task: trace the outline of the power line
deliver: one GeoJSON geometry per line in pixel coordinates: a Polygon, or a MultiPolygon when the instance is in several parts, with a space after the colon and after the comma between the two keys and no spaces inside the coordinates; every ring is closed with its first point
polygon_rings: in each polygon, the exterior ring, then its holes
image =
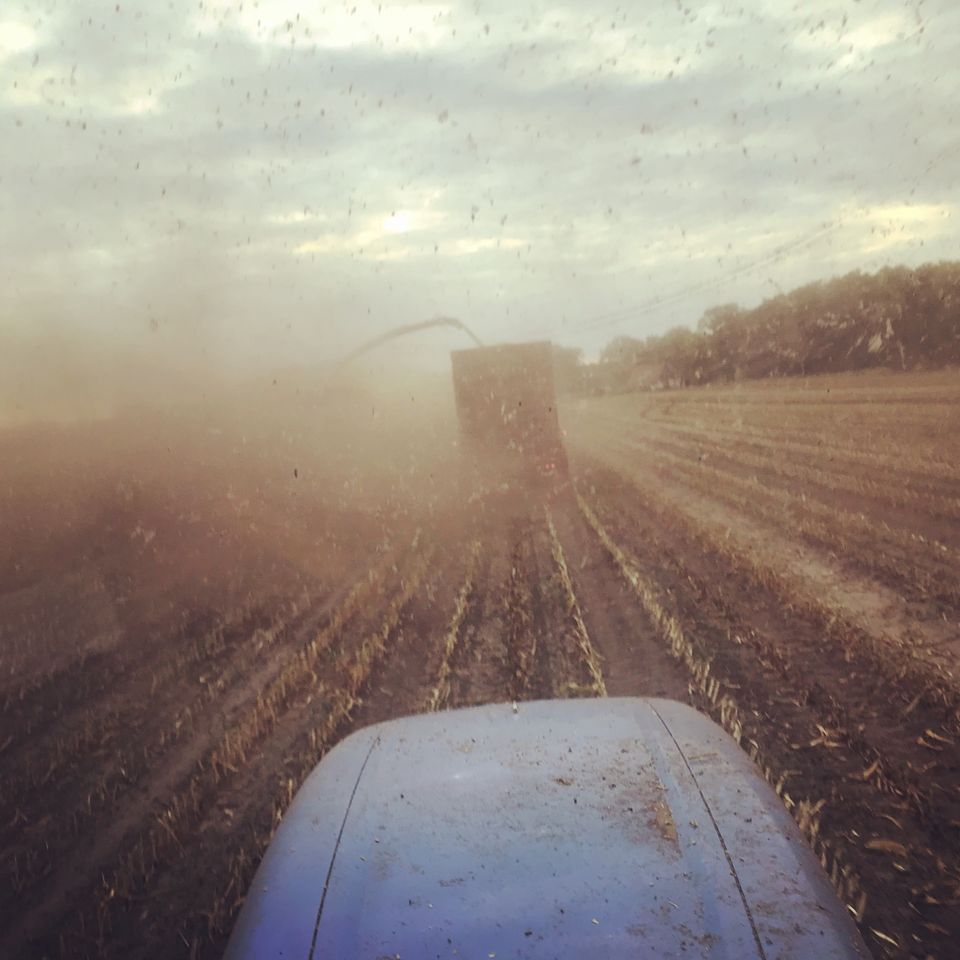
{"type": "Polygon", "coordinates": [[[643,316],[658,308],[678,302],[694,294],[721,288],[731,280],[757,269],[774,264],[821,240],[841,227],[843,221],[833,221],[823,225],[811,234],[803,236],[779,247],[755,260],[740,266],[719,277],[712,277],[677,289],[669,293],[646,300],[634,305],[599,315],[577,325],[575,330],[592,330],[614,325],[636,317],[643,316]]]}
{"type": "MultiPolygon", "coordinates": [[[[810,233],[799,237],[774,249],[760,258],[736,268],[719,277],[714,277],[678,288],[665,294],[625,307],[594,316],[567,329],[578,331],[601,329],[645,316],[658,309],[681,301],[692,295],[722,288],[730,281],[758,269],[776,264],[825,238],[846,225],[843,217],[826,222],[810,233]]],[[[923,178],[946,159],[960,152],[960,146],[952,145],[935,156],[914,179],[908,194],[913,195],[923,178]]],[[[896,161],[890,159],[883,169],[888,170],[896,165],[896,161]]],[[[544,329],[535,336],[546,336],[554,331],[544,329]]]]}

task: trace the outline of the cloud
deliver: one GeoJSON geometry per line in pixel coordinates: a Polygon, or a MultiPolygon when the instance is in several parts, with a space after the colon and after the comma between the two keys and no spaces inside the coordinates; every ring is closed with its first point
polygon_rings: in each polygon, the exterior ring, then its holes
{"type": "Polygon", "coordinates": [[[0,19],[0,62],[6,59],[31,50],[37,45],[37,35],[35,30],[27,23],[23,21],[10,19],[0,19]]]}
{"type": "Polygon", "coordinates": [[[924,203],[918,204],[894,203],[849,210],[843,214],[843,223],[858,233],[856,245],[858,249],[870,254],[928,244],[934,245],[939,241],[954,234],[956,205],[947,203],[924,203]]]}
{"type": "Polygon", "coordinates": [[[353,49],[364,46],[410,50],[427,50],[441,46],[455,35],[449,25],[454,9],[451,5],[414,1],[388,3],[357,0],[338,6],[330,5],[319,10],[304,9],[299,0],[273,0],[268,4],[238,4],[229,0],[207,0],[193,16],[191,20],[202,33],[216,35],[225,28],[240,30],[254,43],[283,48],[311,45],[328,50],[353,49]]]}
{"type": "Polygon", "coordinates": [[[179,2],[130,9],[83,1],[39,13],[28,3],[9,3],[0,17],[0,130],[7,148],[0,169],[0,328],[25,333],[37,311],[65,328],[140,340],[154,327],[195,332],[198,346],[228,363],[303,354],[337,356],[388,326],[440,313],[464,318],[488,340],[550,334],[593,351],[615,332],[641,335],[692,322],[715,300],[755,301],[773,291],[846,270],[954,256],[959,236],[950,204],[956,188],[958,122],[954,105],[960,67],[951,39],[960,29],[960,8],[946,0],[908,9],[892,0],[866,0],[849,9],[824,0],[774,2],[743,10],[720,2],[656,7],[576,3],[352,3],[300,9],[297,3],[179,2]],[[629,311],[665,293],[663,309],[629,311]],[[605,327],[592,321],[612,312],[619,318],[605,327]]]}

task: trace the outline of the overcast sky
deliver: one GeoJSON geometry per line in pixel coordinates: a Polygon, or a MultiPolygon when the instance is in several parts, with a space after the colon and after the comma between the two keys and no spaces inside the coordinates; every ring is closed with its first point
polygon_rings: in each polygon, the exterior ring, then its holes
{"type": "MultiPolygon", "coordinates": [[[[0,328],[8,345],[36,337],[65,352],[75,333],[108,350],[121,343],[188,343],[209,357],[291,359],[340,354],[388,327],[442,313],[461,318],[489,341],[547,336],[594,354],[616,334],[641,336],[697,321],[704,308],[718,302],[754,303],[780,290],[850,270],[957,257],[960,148],[960,5],[954,0],[898,0],[589,3],[575,2],[308,3],[291,1],[4,2],[0,10],[0,328]]],[[[402,348],[423,353],[462,343],[453,331],[402,348]]]]}

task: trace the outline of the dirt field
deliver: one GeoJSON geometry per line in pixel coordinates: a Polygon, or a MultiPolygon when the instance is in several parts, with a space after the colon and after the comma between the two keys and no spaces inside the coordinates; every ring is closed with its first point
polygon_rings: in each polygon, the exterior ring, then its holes
{"type": "MultiPolygon", "coordinates": [[[[575,484],[553,497],[428,497],[413,506],[398,494],[399,477],[412,475],[401,453],[389,484],[344,494],[345,448],[337,472],[265,457],[235,480],[236,447],[202,437],[139,485],[123,481],[138,443],[103,441],[103,429],[11,434],[1,440],[12,477],[2,501],[8,523],[0,604],[0,956],[218,957],[271,832],[303,778],[333,744],[357,727],[413,712],[495,701],[549,697],[646,694],[686,700],[721,722],[759,764],[818,852],[877,957],[949,958],[960,941],[960,686],[960,376],[941,374],[849,376],[569,401],[562,411],[575,484]]],[[[419,487],[436,473],[420,463],[419,487]]]]}

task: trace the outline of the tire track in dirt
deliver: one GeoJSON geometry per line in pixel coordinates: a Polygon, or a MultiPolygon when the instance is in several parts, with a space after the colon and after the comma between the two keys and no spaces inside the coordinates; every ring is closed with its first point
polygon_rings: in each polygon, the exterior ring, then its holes
{"type": "Polygon", "coordinates": [[[508,629],[504,599],[508,594],[512,568],[511,555],[514,545],[506,526],[497,519],[487,518],[483,526],[484,550],[478,565],[477,586],[460,628],[460,639],[449,657],[449,686],[448,705],[453,706],[466,706],[509,701],[515,680],[507,640],[508,629]]]}
{"type": "Polygon", "coordinates": [[[485,531],[485,542],[492,545],[470,610],[465,614],[463,640],[455,654],[457,682],[452,687],[450,702],[459,705],[603,694],[603,679],[595,654],[585,633],[579,634],[572,607],[577,607],[576,596],[565,590],[561,573],[553,554],[551,539],[540,499],[530,495],[506,517],[494,522],[485,531]]]}
{"type": "Polygon", "coordinates": [[[565,497],[553,512],[558,538],[568,558],[568,569],[588,635],[601,658],[601,668],[607,693],[611,696],[642,696],[665,697],[689,702],[688,677],[680,664],[666,649],[646,615],[637,609],[635,598],[613,563],[583,519],[573,497],[565,497]]]}
{"type": "Polygon", "coordinates": [[[532,549],[536,562],[535,570],[538,584],[536,619],[543,639],[543,696],[555,698],[586,697],[601,697],[607,694],[600,657],[594,647],[582,617],[579,600],[573,588],[562,546],[556,537],[549,505],[545,504],[536,508],[532,539],[532,549]]]}
{"type": "Polygon", "coordinates": [[[506,632],[505,638],[511,676],[509,699],[513,701],[540,699],[544,694],[548,674],[547,659],[541,618],[538,613],[540,607],[538,565],[532,541],[533,523],[532,516],[528,513],[513,522],[509,536],[512,543],[509,559],[509,571],[506,583],[503,614],[506,632]]]}

